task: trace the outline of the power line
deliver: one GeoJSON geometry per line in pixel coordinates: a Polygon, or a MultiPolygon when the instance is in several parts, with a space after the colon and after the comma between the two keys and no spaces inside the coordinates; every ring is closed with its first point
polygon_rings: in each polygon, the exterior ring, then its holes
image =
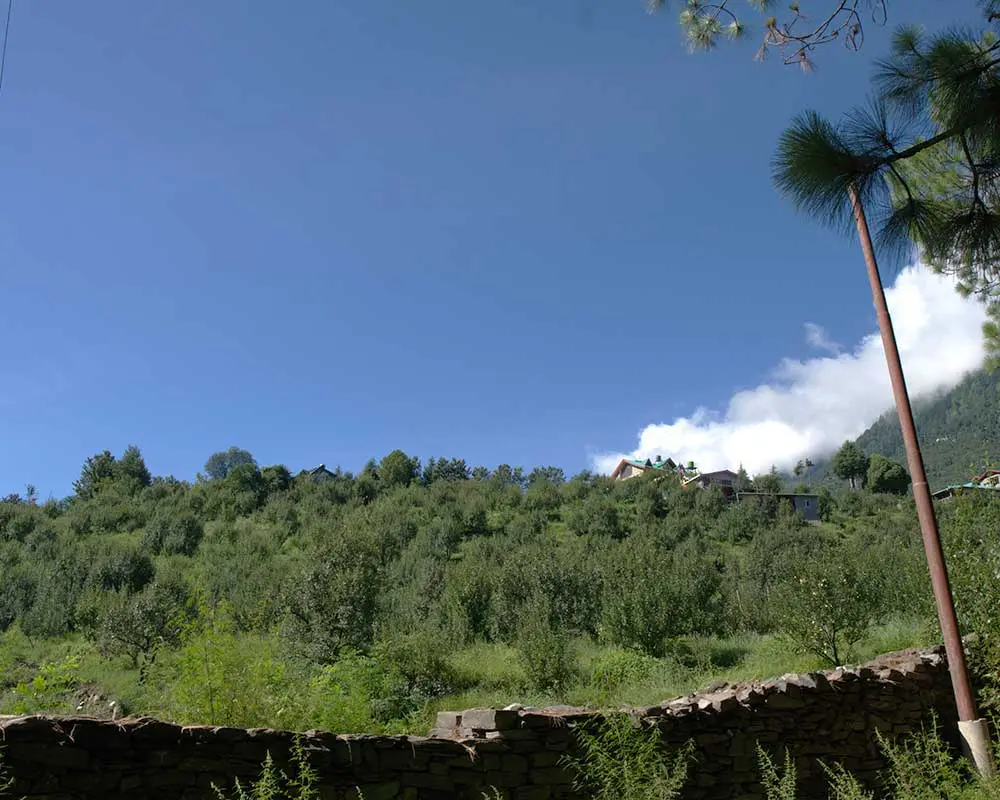
{"type": "Polygon", "coordinates": [[[4,72],[6,57],[10,23],[12,10],[13,0],[8,0],[8,8],[6,14],[6,18],[2,42],[0,46],[0,90],[2,90],[4,72]]]}

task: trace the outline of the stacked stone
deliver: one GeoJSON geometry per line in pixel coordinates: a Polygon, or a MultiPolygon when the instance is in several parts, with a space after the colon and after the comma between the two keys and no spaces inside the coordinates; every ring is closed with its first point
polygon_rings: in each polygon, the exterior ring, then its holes
{"type": "MultiPolygon", "coordinates": [[[[642,724],[656,726],[669,747],[695,744],[695,754],[682,795],[687,800],[725,800],[763,797],[756,766],[758,744],[781,760],[786,747],[798,766],[801,797],[826,797],[825,783],[816,759],[840,763],[862,778],[872,780],[885,763],[878,748],[876,731],[893,737],[918,731],[935,712],[946,731],[956,716],[946,662],[940,648],[893,653],[864,666],[732,686],[723,684],[655,706],[627,710],[642,724]]],[[[32,716],[0,718],[0,741],[4,762],[16,779],[12,796],[38,800],[95,800],[99,798],[193,800],[215,798],[213,784],[228,789],[238,777],[244,784],[257,777],[267,754],[286,772],[295,735],[287,731],[175,725],[147,718],[118,720],[32,716]]],[[[572,725],[600,719],[593,710],[559,707],[540,710],[518,707],[441,713],[429,737],[385,736],[343,736],[314,731],[302,735],[301,742],[319,777],[322,798],[356,797],[360,787],[366,800],[478,798],[495,788],[505,797],[533,800],[575,798],[571,775],[561,765],[561,758],[573,745],[572,725]]]]}
{"type": "MultiPolygon", "coordinates": [[[[33,716],[0,718],[3,759],[16,778],[13,795],[31,800],[96,800],[102,798],[169,800],[214,800],[213,784],[228,790],[237,778],[245,784],[257,778],[269,752],[277,767],[288,772],[295,735],[285,731],[196,726],[184,727],[146,718],[115,721],[83,718],[33,716]]],[[[366,800],[441,800],[445,798],[477,798],[495,788],[505,796],[528,799],[572,796],[567,776],[557,767],[560,753],[568,746],[568,732],[564,727],[549,738],[503,730],[512,741],[501,741],[483,728],[475,729],[484,736],[472,746],[455,738],[432,738],[401,736],[341,736],[315,731],[302,734],[301,741],[310,763],[319,774],[321,798],[357,798],[358,787],[366,800]]],[[[475,713],[467,712],[470,723],[508,728],[510,715],[483,709],[478,723],[475,713]]],[[[545,717],[546,724],[559,725],[558,717],[545,717]]]]}
{"type": "MultiPolygon", "coordinates": [[[[685,800],[724,800],[764,796],[759,780],[758,745],[781,763],[786,748],[796,764],[800,796],[821,798],[827,795],[826,777],[818,761],[841,764],[871,786],[886,763],[878,743],[878,733],[894,738],[919,731],[935,713],[943,724],[957,719],[943,648],[902,650],[862,666],[808,674],[788,674],[773,680],[736,685],[716,684],[708,690],[645,708],[625,709],[641,724],[657,726],[667,747],[678,749],[693,741],[694,757],[682,795],[685,800]]],[[[492,711],[480,709],[439,714],[432,737],[459,739],[474,746],[483,741],[504,742],[517,752],[529,755],[548,749],[566,749],[571,743],[568,725],[598,716],[594,711],[561,707],[557,709],[492,711]]],[[[570,777],[556,767],[566,781],[570,777]]]]}

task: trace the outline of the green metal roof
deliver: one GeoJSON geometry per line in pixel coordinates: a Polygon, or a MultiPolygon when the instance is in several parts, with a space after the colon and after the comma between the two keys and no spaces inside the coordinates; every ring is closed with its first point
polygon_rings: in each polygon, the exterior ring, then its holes
{"type": "Polygon", "coordinates": [[[646,469],[650,468],[657,469],[661,469],[672,463],[669,459],[658,462],[649,459],[649,463],[647,465],[647,460],[637,459],[626,459],[627,463],[640,468],[646,469]]]}

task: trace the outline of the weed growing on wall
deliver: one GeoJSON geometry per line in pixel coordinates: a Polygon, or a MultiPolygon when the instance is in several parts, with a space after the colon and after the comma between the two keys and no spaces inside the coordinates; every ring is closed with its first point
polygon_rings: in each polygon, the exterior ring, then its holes
{"type": "Polygon", "coordinates": [[[1000,780],[981,777],[965,758],[957,759],[937,733],[936,722],[931,728],[913,736],[898,745],[879,734],[879,744],[889,762],[882,781],[893,800],[923,800],[931,798],[954,798],[962,800],[997,800],[1000,796],[1000,780]]]}
{"type": "Polygon", "coordinates": [[[874,796],[863,787],[859,780],[838,764],[829,765],[821,761],[820,764],[827,777],[829,788],[829,800],[874,800],[874,796]]]}
{"type": "Polygon", "coordinates": [[[690,744],[671,756],[666,752],[658,730],[654,727],[643,727],[626,713],[610,715],[593,729],[587,725],[574,726],[578,751],[564,757],[560,763],[574,773],[574,787],[584,795],[599,800],[672,800],[677,797],[686,779],[688,764],[694,748],[690,744]]]}
{"type": "Polygon", "coordinates": [[[796,770],[789,751],[785,750],[783,762],[779,767],[763,747],[757,743],[757,755],[761,776],[761,783],[764,789],[767,800],[796,800],[797,796],[796,777],[796,770]]]}
{"type": "Polygon", "coordinates": [[[0,749],[0,797],[7,797],[11,788],[13,787],[13,779],[7,769],[4,762],[3,751],[0,749]]]}
{"type": "MultiPolygon", "coordinates": [[[[262,766],[260,777],[248,786],[243,786],[238,778],[234,783],[234,794],[230,795],[214,784],[212,786],[218,800],[319,800],[320,795],[317,785],[319,776],[309,762],[301,738],[296,738],[292,751],[291,766],[294,774],[290,778],[285,772],[276,767],[269,751],[262,766]]],[[[356,790],[358,799],[363,800],[360,790],[356,790]]]]}
{"type": "MultiPolygon", "coordinates": [[[[938,734],[935,723],[930,729],[911,736],[901,743],[894,743],[879,733],[878,740],[888,765],[880,777],[881,792],[874,793],[863,786],[859,780],[838,764],[819,762],[827,777],[829,800],[1000,800],[1000,777],[987,778],[979,775],[965,758],[957,758],[938,734]]],[[[781,766],[758,744],[757,757],[766,800],[797,800],[797,793],[795,765],[787,749],[781,766]]]]}

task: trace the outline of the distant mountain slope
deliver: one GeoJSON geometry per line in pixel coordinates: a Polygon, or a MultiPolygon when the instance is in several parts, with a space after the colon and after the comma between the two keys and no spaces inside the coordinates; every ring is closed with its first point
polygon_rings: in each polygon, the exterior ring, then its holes
{"type": "MultiPolygon", "coordinates": [[[[974,372],[952,390],[914,404],[915,419],[924,457],[929,483],[933,490],[949,484],[965,482],[971,475],[985,467],[988,462],[1000,462],[1000,370],[992,374],[982,371],[974,372]]],[[[885,413],[856,441],[867,454],[880,453],[905,465],[906,461],[901,431],[894,407],[885,413]]],[[[843,483],[829,473],[829,459],[818,463],[803,480],[814,487],[839,485],[843,483]]]]}

